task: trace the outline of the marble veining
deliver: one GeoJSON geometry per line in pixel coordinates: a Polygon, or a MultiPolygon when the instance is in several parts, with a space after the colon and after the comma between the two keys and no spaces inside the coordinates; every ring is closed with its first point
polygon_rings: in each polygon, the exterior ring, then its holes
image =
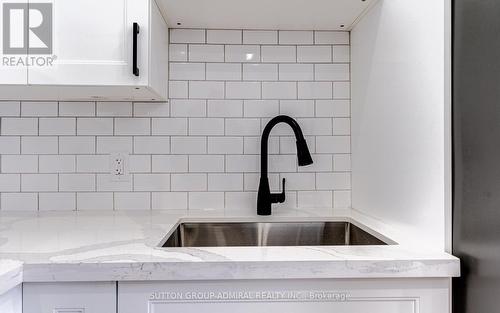
{"type": "MultiPolygon", "coordinates": [[[[161,248],[157,245],[181,218],[189,218],[201,220],[206,218],[215,219],[224,217],[216,214],[211,215],[206,212],[173,211],[127,212],[80,212],[0,213],[0,293],[22,282],[86,281],[242,279],[319,278],[397,278],[420,277],[451,277],[459,275],[459,260],[448,254],[400,244],[384,246],[329,246],[307,247],[220,247],[198,248],[161,248]]],[[[292,212],[290,216],[273,216],[266,220],[296,219],[333,220],[329,218],[292,212]]],[[[239,219],[260,219],[256,217],[243,218],[239,219]]],[[[344,217],[337,220],[346,220],[350,217],[344,217]]]]}

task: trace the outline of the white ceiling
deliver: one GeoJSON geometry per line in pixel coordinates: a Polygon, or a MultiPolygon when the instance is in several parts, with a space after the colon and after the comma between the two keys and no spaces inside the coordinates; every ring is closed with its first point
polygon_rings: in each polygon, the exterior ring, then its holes
{"type": "Polygon", "coordinates": [[[349,30],[356,21],[375,0],[253,0],[156,0],[160,7],[170,27],[195,28],[234,29],[257,29],[316,30],[349,30]]]}

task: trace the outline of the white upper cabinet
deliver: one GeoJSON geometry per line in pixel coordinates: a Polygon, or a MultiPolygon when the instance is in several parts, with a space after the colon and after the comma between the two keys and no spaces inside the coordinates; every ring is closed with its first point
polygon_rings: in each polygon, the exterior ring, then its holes
{"type": "Polygon", "coordinates": [[[40,2],[32,0],[29,6],[28,38],[27,51],[28,66],[24,68],[24,74],[19,68],[19,79],[14,79],[5,72],[0,73],[0,83],[12,86],[0,86],[0,99],[5,100],[19,99],[24,100],[124,100],[159,101],[167,99],[168,61],[168,28],[154,0],[58,0],[44,1],[48,6],[40,8],[40,2]]]}

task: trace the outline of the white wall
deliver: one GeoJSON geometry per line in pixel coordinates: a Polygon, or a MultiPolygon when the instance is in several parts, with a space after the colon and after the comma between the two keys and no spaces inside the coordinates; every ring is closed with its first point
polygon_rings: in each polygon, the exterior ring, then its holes
{"type": "Polygon", "coordinates": [[[404,0],[382,0],[376,4],[351,32],[352,59],[352,201],[354,209],[373,218],[381,220],[396,229],[418,236],[420,242],[441,249],[445,248],[447,237],[445,227],[449,214],[450,163],[449,144],[449,124],[450,104],[449,75],[445,74],[449,67],[449,47],[449,27],[445,24],[449,11],[448,0],[424,0],[411,2],[404,0]]]}
{"type": "Polygon", "coordinates": [[[88,102],[0,102],[1,127],[0,132],[0,184],[1,210],[46,210],[199,209],[216,209],[239,210],[255,214],[256,196],[260,167],[260,133],[269,119],[279,114],[288,114],[297,119],[305,134],[315,163],[310,167],[297,168],[294,134],[288,126],[276,127],[270,142],[270,182],[273,189],[278,189],[280,178],[287,177],[287,201],[278,208],[350,208],[350,62],[349,32],[213,30],[197,29],[172,29],[170,39],[170,103],[88,102]],[[110,178],[109,155],[112,151],[129,154],[130,180],[115,182],[110,178]]]}

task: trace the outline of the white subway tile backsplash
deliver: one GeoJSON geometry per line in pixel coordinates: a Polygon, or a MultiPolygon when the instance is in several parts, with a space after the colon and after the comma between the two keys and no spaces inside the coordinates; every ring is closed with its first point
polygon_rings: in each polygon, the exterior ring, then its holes
{"type": "Polygon", "coordinates": [[[312,156],[314,163],[310,165],[302,167],[299,167],[298,171],[301,172],[331,172],[333,169],[332,155],[330,154],[313,154],[312,156]]]}
{"type": "Polygon", "coordinates": [[[243,100],[208,100],[208,117],[243,117],[243,100]]]}
{"type": "Polygon", "coordinates": [[[77,195],[77,210],[113,210],[114,205],[113,201],[113,193],[109,192],[78,192],[77,195]]]}
{"type": "Polygon", "coordinates": [[[34,116],[38,117],[43,116],[57,116],[58,112],[58,102],[21,102],[21,116],[34,116]]]}
{"type": "Polygon", "coordinates": [[[223,137],[208,137],[208,154],[243,154],[243,137],[231,137],[225,136],[223,137]]]}
{"type": "Polygon", "coordinates": [[[139,154],[170,154],[170,137],[164,136],[152,136],[154,137],[146,136],[141,136],[137,137],[134,137],[134,147],[133,152],[139,154]]]}
{"type": "Polygon", "coordinates": [[[20,141],[21,141],[20,137],[16,136],[1,136],[0,139],[0,154],[4,155],[5,154],[20,154],[20,141]]]}
{"type": "Polygon", "coordinates": [[[189,172],[198,173],[223,172],[224,170],[224,155],[189,155],[189,172]]]}
{"type": "Polygon", "coordinates": [[[0,192],[18,192],[20,191],[21,185],[20,174],[0,174],[0,192]]]}
{"type": "Polygon", "coordinates": [[[210,209],[215,209],[224,207],[224,192],[189,192],[189,205],[190,209],[199,209],[203,210],[210,209]]]}
{"type": "Polygon", "coordinates": [[[58,191],[58,174],[21,174],[21,192],[43,192],[58,191]]]}
{"type": "Polygon", "coordinates": [[[158,173],[169,173],[188,172],[188,155],[152,155],[152,171],[158,173]]]}
{"type": "Polygon", "coordinates": [[[223,80],[221,81],[241,80],[242,74],[242,69],[241,64],[235,63],[206,63],[206,79],[209,80],[223,80]]]}
{"type": "Polygon", "coordinates": [[[132,103],[128,102],[98,102],[97,105],[97,115],[100,116],[107,116],[112,117],[123,116],[127,117],[128,116],[132,116],[132,103]]]}
{"type": "Polygon", "coordinates": [[[68,116],[72,117],[83,116],[95,116],[96,102],[59,102],[59,116],[68,116]]]}
{"type": "Polygon", "coordinates": [[[207,30],[207,43],[210,44],[241,44],[242,42],[242,31],[240,30],[207,30]]]}
{"type": "Polygon", "coordinates": [[[97,137],[97,153],[102,154],[108,154],[112,153],[123,152],[132,153],[133,149],[132,137],[120,137],[114,136],[116,137],[97,137]]]}
{"type": "Polygon", "coordinates": [[[273,117],[279,114],[279,100],[244,100],[244,117],[273,117]]]}
{"type": "MultiPolygon", "coordinates": [[[[282,136],[278,137],[273,137],[279,139],[279,153],[284,154],[296,154],[296,140],[295,136],[282,136]]],[[[315,152],[315,137],[313,136],[305,136],[306,141],[310,152],[313,153],[315,152]]],[[[272,153],[275,154],[279,154],[277,153],[272,153]]]]}
{"type": "Polygon", "coordinates": [[[334,166],[333,170],[336,171],[350,171],[351,169],[351,158],[350,154],[337,154],[333,155],[333,166],[334,166]]]}
{"type": "Polygon", "coordinates": [[[225,134],[229,136],[253,136],[260,135],[260,119],[240,118],[229,118],[225,120],[225,134]]]}
{"type": "Polygon", "coordinates": [[[279,31],[279,44],[313,44],[313,31],[279,31]]]}
{"type": "Polygon", "coordinates": [[[189,81],[189,98],[194,99],[211,99],[224,98],[224,82],[212,81],[189,81]]]}
{"type": "Polygon", "coordinates": [[[170,63],[170,68],[169,79],[174,80],[205,80],[205,63],[170,63]]]}
{"type": "Polygon", "coordinates": [[[173,43],[205,43],[206,37],[205,39],[206,35],[205,30],[199,29],[171,29],[170,32],[170,42],[173,43]]]}
{"type": "Polygon", "coordinates": [[[188,207],[188,192],[153,192],[151,197],[152,199],[152,210],[159,209],[176,209],[174,210],[187,209],[188,207]]]}
{"type": "Polygon", "coordinates": [[[279,80],[284,81],[310,81],[314,80],[314,68],[313,64],[279,64],[279,80]]]}
{"type": "Polygon", "coordinates": [[[59,137],[59,154],[91,154],[95,153],[95,148],[96,146],[95,141],[95,137],[89,136],[74,136],[68,137],[59,137]]]}
{"type": "Polygon", "coordinates": [[[316,186],[317,190],[347,190],[351,188],[351,178],[350,173],[316,173],[316,186]]]}
{"type": "Polygon", "coordinates": [[[217,135],[224,135],[224,118],[189,118],[189,135],[200,136],[206,135],[210,136],[217,135]]]}
{"type": "Polygon", "coordinates": [[[114,204],[115,210],[151,210],[151,194],[147,192],[116,192],[114,199],[114,204]]]}
{"type": "Polygon", "coordinates": [[[147,173],[151,172],[151,155],[130,155],[128,159],[129,159],[129,172],[132,173],[147,173]]]}
{"type": "Polygon", "coordinates": [[[114,122],[114,129],[115,127],[114,134],[117,135],[150,135],[150,118],[116,118],[114,122]]]}
{"type": "Polygon", "coordinates": [[[288,115],[294,117],[314,117],[315,113],[315,104],[313,100],[280,100],[280,114],[288,115]]]}
{"type": "Polygon", "coordinates": [[[351,208],[351,191],[343,190],[338,190],[340,191],[335,191],[333,192],[334,196],[333,195],[334,203],[334,208],[351,208]]]}
{"type": "Polygon", "coordinates": [[[188,48],[187,44],[170,44],[169,49],[169,60],[171,61],[175,61],[184,62],[188,60],[188,48]]]}
{"type": "Polygon", "coordinates": [[[350,83],[348,82],[334,82],[333,85],[333,95],[335,99],[350,99],[350,83]]]}
{"type": "Polygon", "coordinates": [[[333,200],[332,191],[298,191],[298,206],[305,208],[332,208],[333,200]]]}
{"type": "Polygon", "coordinates": [[[298,118],[297,121],[301,127],[304,135],[319,136],[332,134],[332,119],[328,118],[298,118]]]}
{"type": "Polygon", "coordinates": [[[53,192],[51,193],[39,193],[39,211],[71,211],[76,210],[76,193],[61,193],[53,192]]]}
{"type": "Polygon", "coordinates": [[[21,138],[21,154],[58,154],[58,138],[54,136],[52,137],[40,137],[42,136],[34,137],[30,136],[26,136],[21,138]]]}
{"type": "MultiPolygon", "coordinates": [[[[258,188],[260,180],[260,173],[245,173],[244,176],[244,190],[247,191],[258,191],[258,188]]],[[[268,177],[271,191],[280,191],[281,185],[279,174],[269,174],[268,177]]]]}
{"type": "Polygon", "coordinates": [[[350,118],[334,118],[333,121],[333,135],[350,135],[350,129],[351,125],[350,122],[350,118]]]}
{"type": "Polygon", "coordinates": [[[269,171],[269,172],[274,173],[292,172],[296,172],[297,170],[297,159],[296,155],[290,155],[281,154],[277,155],[269,155],[268,159],[269,171]]]}
{"type": "Polygon", "coordinates": [[[298,46],[297,49],[297,61],[305,63],[325,63],[332,62],[332,46],[298,46]]]}
{"type": "Polygon", "coordinates": [[[278,42],[278,33],[277,31],[255,30],[243,30],[243,43],[246,44],[277,44],[278,42]]]}
{"type": "Polygon", "coordinates": [[[207,174],[171,174],[171,191],[207,191],[207,174]]]}
{"type": "MultiPolygon", "coordinates": [[[[251,137],[248,136],[244,138],[244,154],[260,154],[261,148],[261,136],[251,137]]],[[[268,142],[268,153],[271,154],[277,154],[280,152],[279,149],[279,137],[270,136],[268,142]]],[[[273,133],[275,132],[273,129],[273,133]]]]}
{"type": "Polygon", "coordinates": [[[334,44],[338,45],[343,44],[349,44],[349,32],[341,31],[315,31],[315,44],[334,44]]]}
{"type": "Polygon", "coordinates": [[[226,99],[261,99],[261,82],[226,82],[226,99]]]}
{"type": "Polygon", "coordinates": [[[4,117],[8,116],[17,117],[15,116],[20,116],[20,102],[16,101],[0,101],[0,116],[4,117]]]}
{"type": "Polygon", "coordinates": [[[94,135],[113,135],[113,118],[77,118],[77,136],[94,135]]]}
{"type": "Polygon", "coordinates": [[[298,82],[298,99],[330,99],[333,97],[332,86],[332,82],[298,82]]]}
{"type": "Polygon", "coordinates": [[[154,136],[158,135],[171,136],[178,136],[187,135],[188,129],[188,122],[187,118],[152,118],[152,135],[154,136]]]}
{"type": "Polygon", "coordinates": [[[259,172],[260,168],[260,160],[258,155],[226,155],[226,172],[231,173],[253,172],[254,173],[259,172]]]}
{"type": "Polygon", "coordinates": [[[9,135],[38,135],[38,119],[34,118],[2,118],[1,123],[1,132],[0,130],[2,136],[9,135]]]}
{"type": "Polygon", "coordinates": [[[68,173],[75,172],[76,167],[75,156],[71,155],[39,155],[39,173],[68,173]]]}
{"type": "Polygon", "coordinates": [[[350,73],[348,64],[315,64],[315,79],[318,81],[346,81],[350,79],[350,73]]]}
{"type": "Polygon", "coordinates": [[[82,173],[110,173],[110,155],[78,155],[76,158],[77,172],[82,173]]]}
{"type": "Polygon", "coordinates": [[[278,62],[290,63],[290,62],[294,63],[297,61],[296,54],[297,49],[296,46],[261,46],[261,54],[262,62],[270,63],[280,63],[278,62]]]}
{"type": "Polygon", "coordinates": [[[59,190],[62,191],[76,192],[77,191],[95,191],[95,174],[59,174],[59,190]]]}
{"type": "MultiPolygon", "coordinates": [[[[132,191],[133,188],[132,179],[128,179],[119,181],[113,179],[112,175],[108,174],[98,174],[96,179],[97,183],[97,191],[101,192],[105,192],[132,191]]],[[[88,191],[90,190],[85,190],[88,191]]]]}
{"type": "Polygon", "coordinates": [[[186,81],[174,81],[170,80],[169,83],[169,97],[172,99],[183,99],[188,98],[188,82],[186,81]]]}
{"type": "Polygon", "coordinates": [[[237,174],[219,173],[217,174],[208,174],[208,191],[243,191],[243,174],[237,174]]]}
{"type": "Polygon", "coordinates": [[[206,137],[197,137],[192,136],[188,137],[171,137],[171,154],[205,154],[207,150],[206,143],[207,142],[206,137]]]}
{"type": "Polygon", "coordinates": [[[316,152],[319,153],[350,153],[350,136],[317,136],[316,139],[316,152]]]}
{"type": "Polygon", "coordinates": [[[254,45],[225,45],[225,62],[260,62],[261,57],[260,54],[260,46],[254,45]]]}
{"type": "Polygon", "coordinates": [[[262,99],[297,99],[297,83],[293,82],[262,82],[262,99]]]}
{"type": "Polygon", "coordinates": [[[332,117],[350,117],[350,100],[316,100],[316,112],[317,116],[332,117]]]}
{"type": "Polygon", "coordinates": [[[224,45],[189,45],[189,62],[224,62],[224,45]]]}
{"type": "Polygon", "coordinates": [[[243,80],[256,81],[274,81],[278,80],[278,64],[267,64],[257,63],[255,64],[243,64],[243,80]]]}
{"type": "Polygon", "coordinates": [[[38,193],[2,193],[1,200],[1,209],[4,211],[34,211],[38,210],[38,193]]]}
{"type": "Polygon", "coordinates": [[[48,135],[76,135],[76,118],[39,118],[39,136],[48,135]]]}
{"type": "Polygon", "coordinates": [[[170,117],[170,107],[169,103],[158,103],[133,103],[133,115],[136,117],[170,117]]]}
{"type": "Polygon", "coordinates": [[[153,174],[134,174],[133,184],[134,191],[170,191],[170,174],[161,174],[155,173],[153,174]]]}
{"type": "Polygon", "coordinates": [[[316,177],[315,173],[284,173],[279,175],[281,179],[286,178],[286,189],[289,191],[304,191],[304,190],[308,191],[316,189],[316,177]]]}
{"type": "Polygon", "coordinates": [[[333,46],[333,61],[336,62],[350,62],[350,47],[346,45],[342,46],[333,46]]]}

